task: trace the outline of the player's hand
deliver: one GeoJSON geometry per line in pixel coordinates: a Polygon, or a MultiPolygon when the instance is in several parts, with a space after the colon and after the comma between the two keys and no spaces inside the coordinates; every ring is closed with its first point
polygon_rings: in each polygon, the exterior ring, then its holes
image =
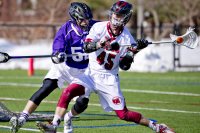
{"type": "Polygon", "coordinates": [[[67,56],[65,52],[58,52],[54,54],[53,54],[52,58],[51,58],[53,63],[58,64],[66,61],[67,60],[67,56]]]}
{"type": "Polygon", "coordinates": [[[108,50],[114,51],[118,51],[120,48],[120,46],[118,42],[114,41],[115,42],[111,42],[109,46],[110,46],[110,49],[108,50]]]}
{"type": "Polygon", "coordinates": [[[106,36],[102,38],[101,39],[97,44],[97,47],[100,48],[109,47],[111,42],[109,41],[111,40],[110,37],[106,36]]]}
{"type": "Polygon", "coordinates": [[[137,49],[140,50],[147,47],[149,43],[148,40],[142,39],[138,39],[137,42],[137,49]]]}
{"type": "Polygon", "coordinates": [[[120,59],[119,66],[121,69],[126,71],[126,70],[130,69],[132,62],[134,62],[134,53],[132,51],[128,50],[125,54],[125,56],[120,59]]]}
{"type": "Polygon", "coordinates": [[[120,45],[119,44],[119,43],[115,41],[111,41],[111,38],[107,36],[103,37],[97,44],[98,49],[99,48],[103,48],[107,50],[115,50],[115,51],[119,50],[120,45]]]}

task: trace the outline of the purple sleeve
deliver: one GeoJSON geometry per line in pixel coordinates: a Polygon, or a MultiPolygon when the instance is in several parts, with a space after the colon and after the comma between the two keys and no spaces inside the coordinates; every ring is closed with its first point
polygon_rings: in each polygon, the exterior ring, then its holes
{"type": "Polygon", "coordinates": [[[66,24],[62,25],[58,32],[57,32],[53,42],[53,53],[60,52],[65,52],[66,43],[65,39],[66,31],[66,24]]]}

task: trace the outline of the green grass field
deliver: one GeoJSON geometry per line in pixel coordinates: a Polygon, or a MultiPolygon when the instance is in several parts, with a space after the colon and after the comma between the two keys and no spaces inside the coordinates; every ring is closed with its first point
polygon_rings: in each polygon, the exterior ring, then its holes
{"type": "MultiPolygon", "coordinates": [[[[146,117],[168,125],[174,129],[178,133],[200,133],[200,72],[180,72],[158,73],[146,73],[124,72],[120,72],[121,82],[121,88],[126,99],[126,102],[129,109],[141,112],[146,117]]],[[[41,70],[35,70],[35,76],[31,77],[27,77],[27,71],[23,70],[0,70],[0,101],[8,107],[11,111],[18,112],[22,111],[27,101],[30,97],[40,86],[47,71],[41,70]],[[9,98],[16,98],[14,99],[7,99],[9,98]]],[[[99,104],[98,98],[96,94],[92,94],[90,101],[90,104],[87,110],[78,118],[73,121],[74,129],[74,133],[128,133],[132,132],[137,133],[152,133],[153,131],[145,127],[136,125],[132,123],[119,120],[113,113],[105,113],[99,104]]],[[[58,89],[45,99],[47,101],[55,101],[52,103],[42,103],[37,110],[37,112],[49,111],[53,113],[55,109],[57,101],[61,93],[58,89]]],[[[4,126],[9,126],[9,122],[0,122],[0,133],[9,133],[9,129],[4,126]]],[[[36,129],[35,122],[27,122],[24,128],[29,129],[36,129]]],[[[19,132],[23,133],[27,132],[28,133],[33,131],[20,130],[19,132]]],[[[62,132],[62,124],[58,131],[62,132]]],[[[69,109],[72,105],[71,103],[69,109]]]]}

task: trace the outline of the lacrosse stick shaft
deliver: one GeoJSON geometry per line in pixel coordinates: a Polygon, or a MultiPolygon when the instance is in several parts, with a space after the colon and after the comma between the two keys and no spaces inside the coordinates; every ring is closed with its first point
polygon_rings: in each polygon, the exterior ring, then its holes
{"type": "Polygon", "coordinates": [[[29,58],[41,58],[52,57],[52,55],[33,55],[29,56],[10,56],[10,59],[16,59],[29,58]]]}
{"type": "MultiPolygon", "coordinates": [[[[164,44],[162,43],[166,44],[173,43],[173,41],[159,41],[155,42],[148,42],[148,44],[164,44]]],[[[121,45],[126,47],[127,46],[131,46],[129,45],[121,45]]],[[[136,45],[137,47],[137,44],[133,44],[136,45]]]]}
{"type": "MultiPolygon", "coordinates": [[[[10,56],[10,59],[16,59],[29,58],[45,58],[52,57],[55,55],[32,55],[28,56],[10,56]]],[[[68,54],[67,57],[77,56],[77,54],[68,54]]]]}
{"type": "MultiPolygon", "coordinates": [[[[6,53],[0,52],[0,63],[4,63],[11,59],[16,59],[31,58],[43,58],[54,57],[57,55],[37,55],[23,56],[10,56],[6,53]]],[[[68,54],[67,57],[78,56],[78,54],[68,54]]]]}
{"type": "Polygon", "coordinates": [[[174,43],[171,41],[159,41],[157,42],[149,42],[149,44],[157,44],[170,43],[174,43]]]}

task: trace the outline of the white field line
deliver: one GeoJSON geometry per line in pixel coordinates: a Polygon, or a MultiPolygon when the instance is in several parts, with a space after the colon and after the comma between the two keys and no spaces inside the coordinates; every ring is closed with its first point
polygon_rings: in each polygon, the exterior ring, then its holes
{"type": "MultiPolygon", "coordinates": [[[[20,130],[28,131],[33,132],[42,132],[38,129],[26,128],[20,128],[20,130]]],[[[12,129],[11,128],[10,126],[6,126],[0,125],[0,128],[12,129]]],[[[58,132],[56,133],[60,133],[62,132],[58,132]]]]}
{"type": "MultiPolygon", "coordinates": [[[[133,89],[135,90],[131,89],[122,89],[123,92],[127,92],[142,93],[157,94],[173,95],[188,96],[198,96],[196,97],[200,96],[200,94],[191,93],[177,92],[167,92],[161,91],[145,90],[137,90],[133,89]]],[[[40,87],[41,85],[42,84],[37,84],[25,83],[21,83],[5,82],[0,82],[0,86],[9,86],[7,85],[12,86],[19,86],[34,87],[40,87]]]]}
{"type": "Polygon", "coordinates": [[[0,79],[22,79],[26,80],[35,79],[43,79],[45,77],[39,76],[28,77],[26,76],[19,76],[21,77],[17,76],[9,76],[3,77],[5,76],[0,76],[0,79]]]}
{"type": "MultiPolygon", "coordinates": [[[[200,112],[189,111],[179,110],[164,109],[160,108],[146,108],[140,107],[128,106],[129,109],[142,110],[156,111],[167,112],[179,113],[194,114],[200,114],[200,112]]],[[[11,98],[1,97],[0,96],[0,100],[4,100],[15,101],[26,101],[26,99],[11,98]]],[[[41,102],[48,103],[57,103],[57,101],[49,101],[45,100],[41,102]]],[[[90,103],[88,104],[91,106],[96,106],[101,107],[101,106],[100,104],[90,103]]],[[[74,102],[69,103],[72,104],[74,104],[74,102]]]]}
{"type": "MultiPolygon", "coordinates": [[[[181,113],[192,114],[200,114],[200,112],[187,111],[181,110],[174,110],[168,109],[154,108],[148,108],[138,107],[128,106],[129,109],[142,110],[156,111],[167,112],[181,113]]],[[[90,104],[88,105],[96,106],[100,107],[102,105],[98,104],[90,104]]]]}
{"type": "Polygon", "coordinates": [[[200,96],[200,94],[191,93],[177,92],[166,92],[160,91],[146,90],[137,90],[133,89],[135,90],[129,89],[122,89],[123,92],[127,92],[142,93],[146,93],[157,94],[161,94],[174,95],[189,96],[200,96]]]}
{"type": "Polygon", "coordinates": [[[0,86],[21,86],[25,87],[23,86],[28,87],[39,87],[42,85],[40,84],[25,83],[21,83],[7,82],[0,82],[0,86]]]}
{"type": "MultiPolygon", "coordinates": [[[[20,130],[29,131],[36,132],[40,132],[40,130],[39,129],[35,129],[25,128],[20,128],[20,130]]],[[[11,128],[10,126],[6,126],[0,125],[0,128],[12,129],[11,128]]]]}

